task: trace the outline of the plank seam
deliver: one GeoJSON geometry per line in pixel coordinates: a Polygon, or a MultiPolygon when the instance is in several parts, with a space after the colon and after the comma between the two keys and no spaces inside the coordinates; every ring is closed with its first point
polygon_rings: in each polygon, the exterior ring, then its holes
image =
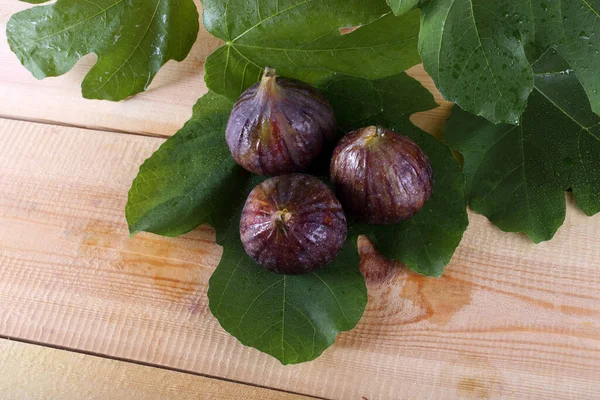
{"type": "Polygon", "coordinates": [[[19,118],[8,115],[0,114],[0,119],[22,122],[33,123],[70,128],[82,129],[84,130],[97,131],[111,133],[123,134],[146,137],[164,139],[168,139],[172,136],[168,135],[158,134],[146,132],[136,132],[100,127],[80,125],[44,119],[30,118],[19,118]]]}
{"type": "Polygon", "coordinates": [[[91,351],[67,347],[50,343],[45,343],[33,340],[26,339],[0,334],[0,340],[5,340],[40,346],[80,354],[103,358],[105,359],[128,363],[149,367],[158,368],[163,370],[181,373],[238,384],[246,386],[264,389],[320,400],[330,400],[330,399],[303,393],[246,382],[229,378],[206,374],[188,370],[157,364],[114,356],[91,351]]]}

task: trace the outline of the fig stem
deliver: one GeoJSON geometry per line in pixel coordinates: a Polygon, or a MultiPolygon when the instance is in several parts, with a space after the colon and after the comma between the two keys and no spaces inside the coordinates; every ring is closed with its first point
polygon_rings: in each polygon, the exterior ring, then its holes
{"type": "Polygon", "coordinates": [[[268,66],[267,65],[264,69],[263,75],[263,79],[267,78],[271,78],[276,76],[276,69],[268,66]]]}
{"type": "Polygon", "coordinates": [[[370,126],[367,128],[365,128],[365,135],[364,140],[365,144],[372,145],[379,142],[378,138],[381,138],[385,132],[385,128],[378,126],[370,126]]]}
{"type": "Polygon", "coordinates": [[[276,71],[274,68],[266,66],[264,70],[262,78],[260,82],[259,90],[260,96],[267,95],[267,96],[275,94],[277,85],[276,84],[276,71]]]}

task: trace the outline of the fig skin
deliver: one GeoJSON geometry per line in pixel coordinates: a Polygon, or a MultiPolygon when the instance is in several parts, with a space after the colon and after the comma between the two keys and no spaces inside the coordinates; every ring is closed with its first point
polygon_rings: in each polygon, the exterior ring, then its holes
{"type": "Polygon", "coordinates": [[[330,104],[315,88],[303,82],[291,79],[277,77],[273,68],[267,67],[260,82],[247,89],[240,97],[234,106],[226,127],[226,141],[233,157],[237,163],[247,170],[258,175],[273,176],[303,171],[310,165],[323,149],[328,141],[334,140],[336,126],[335,116],[330,104]]]}
{"type": "Polygon", "coordinates": [[[307,174],[289,174],[268,179],[255,187],[249,195],[242,212],[240,223],[240,235],[245,252],[259,264],[272,271],[287,274],[299,274],[309,272],[319,268],[332,261],[344,244],[347,231],[346,219],[341,205],[329,187],[318,179],[307,174]]]}
{"type": "Polygon", "coordinates": [[[362,221],[374,224],[391,224],[400,222],[412,216],[422,208],[432,193],[433,181],[433,170],[429,159],[418,145],[406,137],[385,128],[371,126],[353,131],[344,136],[337,145],[333,154],[330,171],[331,179],[346,212],[362,221]]]}

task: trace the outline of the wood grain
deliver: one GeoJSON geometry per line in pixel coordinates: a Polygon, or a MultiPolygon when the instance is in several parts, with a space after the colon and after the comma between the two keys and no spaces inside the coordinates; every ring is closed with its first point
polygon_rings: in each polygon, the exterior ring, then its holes
{"type": "Polygon", "coordinates": [[[59,399],[63,400],[126,399],[130,400],[197,399],[299,400],[307,397],[215,379],[97,357],[29,344],[0,339],[0,391],[3,400],[30,400],[59,399]]]}
{"type": "Polygon", "coordinates": [[[0,151],[0,335],[41,342],[317,396],[346,399],[435,398],[544,398],[548,399],[593,398],[600,389],[600,215],[588,219],[569,202],[567,220],[553,241],[535,246],[522,235],[502,233],[482,217],[470,212],[471,226],[442,279],[421,277],[381,261],[363,244],[370,297],[367,312],[355,330],[341,335],[334,346],[316,361],[286,368],[270,357],[243,346],[221,329],[207,309],[206,291],[208,279],[221,254],[210,227],[202,227],[176,240],[144,234],[129,239],[123,212],[127,191],[140,163],[162,143],[162,139],[0,119],[3,142],[0,151]]]}

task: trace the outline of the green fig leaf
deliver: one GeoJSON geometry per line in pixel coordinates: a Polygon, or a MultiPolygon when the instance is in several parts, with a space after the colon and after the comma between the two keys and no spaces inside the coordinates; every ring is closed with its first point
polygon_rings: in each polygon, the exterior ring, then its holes
{"type": "Polygon", "coordinates": [[[370,80],[346,76],[336,76],[318,84],[318,87],[329,100],[335,112],[338,122],[338,128],[345,133],[357,128],[374,124],[395,128],[400,132],[406,129],[413,129],[414,126],[410,120],[410,116],[415,113],[430,110],[438,106],[431,93],[416,80],[403,72],[392,76],[376,80],[370,80]]]}
{"type": "Polygon", "coordinates": [[[397,17],[393,16],[386,4],[379,0],[290,0],[277,2],[262,0],[251,2],[240,0],[232,0],[225,2],[218,0],[204,0],[203,22],[208,31],[227,43],[209,56],[206,63],[205,80],[209,89],[235,99],[248,87],[257,81],[266,65],[276,68],[279,75],[302,80],[314,84],[336,73],[371,79],[380,78],[398,73],[420,62],[417,47],[417,40],[419,28],[419,10],[397,17]],[[340,34],[340,28],[364,25],[359,29],[344,35],[340,34]]]}
{"type": "Polygon", "coordinates": [[[25,67],[38,79],[61,75],[69,71],[82,56],[94,52],[99,59],[83,80],[82,91],[84,97],[92,99],[121,100],[145,90],[161,67],[170,59],[181,61],[186,57],[198,34],[198,13],[193,0],[92,0],[88,1],[68,0],[59,0],[53,4],[35,7],[14,14],[7,23],[7,36],[10,47],[25,67]]]}
{"type": "Polygon", "coordinates": [[[419,48],[425,69],[433,78],[438,89],[447,100],[456,102],[464,109],[481,116],[495,123],[517,124],[526,104],[533,87],[533,75],[523,44],[533,39],[533,16],[529,1],[517,0],[501,0],[491,2],[487,0],[437,0],[425,3],[422,7],[422,16],[419,48]]]}
{"type": "Polygon", "coordinates": [[[464,156],[464,168],[470,204],[473,210],[486,216],[502,230],[512,232],[524,232],[536,243],[551,239],[565,219],[565,191],[571,187],[576,205],[588,215],[593,215],[600,210],[600,117],[593,113],[584,90],[570,66],[551,48],[534,64],[535,78],[535,89],[530,98],[520,126],[502,124],[496,125],[455,107],[450,118],[446,132],[447,143],[464,156]]]}
{"type": "Polygon", "coordinates": [[[131,234],[141,231],[145,231],[167,236],[177,236],[187,232],[204,223],[209,223],[218,229],[229,208],[223,200],[240,191],[238,186],[247,180],[249,174],[235,163],[231,156],[225,140],[224,131],[233,103],[222,96],[209,92],[197,101],[194,107],[193,116],[180,131],[164,142],[156,152],[142,164],[130,190],[126,210],[126,216],[131,234]]]}

